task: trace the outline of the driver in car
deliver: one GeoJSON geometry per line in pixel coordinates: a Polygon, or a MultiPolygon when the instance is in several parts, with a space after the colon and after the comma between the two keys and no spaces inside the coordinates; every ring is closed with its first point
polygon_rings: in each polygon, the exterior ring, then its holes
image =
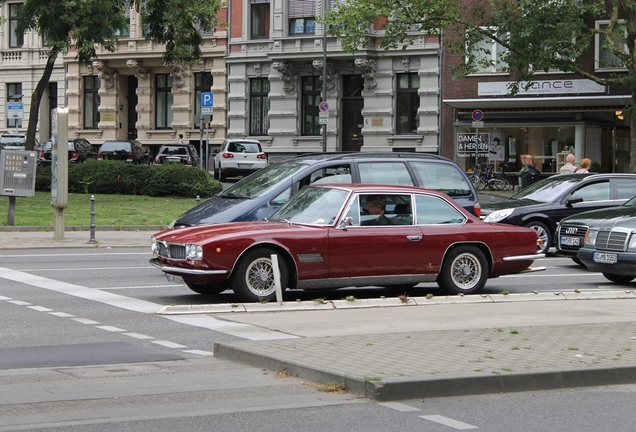
{"type": "Polygon", "coordinates": [[[362,221],[360,225],[367,226],[392,225],[392,222],[385,215],[386,199],[384,196],[378,195],[371,195],[367,197],[366,204],[367,209],[370,215],[377,215],[377,217],[373,219],[362,221]]]}

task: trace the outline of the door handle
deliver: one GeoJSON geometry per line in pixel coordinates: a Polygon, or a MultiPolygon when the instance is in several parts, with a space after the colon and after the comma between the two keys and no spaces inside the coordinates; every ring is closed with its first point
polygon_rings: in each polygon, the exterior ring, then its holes
{"type": "Polygon", "coordinates": [[[407,236],[407,239],[412,242],[421,241],[422,237],[423,236],[407,236]]]}

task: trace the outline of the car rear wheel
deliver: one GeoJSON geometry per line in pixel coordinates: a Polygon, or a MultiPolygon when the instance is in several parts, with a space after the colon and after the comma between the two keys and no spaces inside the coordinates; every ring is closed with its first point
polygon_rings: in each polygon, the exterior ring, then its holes
{"type": "Polygon", "coordinates": [[[441,271],[438,277],[438,284],[443,290],[452,294],[470,294],[478,292],[483,288],[488,277],[487,261],[483,252],[475,246],[469,245],[460,245],[451,250],[447,255],[444,260],[441,271]]]}
{"type": "Polygon", "coordinates": [[[218,284],[210,283],[196,283],[184,281],[187,286],[193,291],[199,294],[206,295],[214,295],[219,294],[227,289],[229,287],[218,284]]]}
{"type": "Polygon", "coordinates": [[[634,279],[634,276],[621,275],[608,273],[602,273],[605,278],[613,282],[620,284],[626,284],[630,282],[634,279]]]}
{"type": "MultiPolygon", "coordinates": [[[[263,248],[248,252],[241,260],[236,268],[232,278],[232,287],[235,293],[240,300],[246,302],[269,301],[275,299],[276,295],[273,266],[271,256],[276,253],[273,249],[263,248]]],[[[284,290],[287,287],[289,278],[287,264],[283,258],[279,257],[278,263],[280,272],[281,286],[284,290]]]]}
{"type": "Polygon", "coordinates": [[[547,226],[543,223],[538,221],[531,221],[524,226],[533,229],[537,232],[538,237],[543,240],[543,244],[538,246],[537,253],[547,253],[552,243],[552,235],[550,231],[547,226]]]}
{"type": "Polygon", "coordinates": [[[219,166],[219,181],[223,182],[226,181],[226,175],[223,169],[219,166]]]}
{"type": "Polygon", "coordinates": [[[215,165],[214,169],[214,173],[213,174],[215,179],[218,180],[219,180],[219,170],[215,165]]]}

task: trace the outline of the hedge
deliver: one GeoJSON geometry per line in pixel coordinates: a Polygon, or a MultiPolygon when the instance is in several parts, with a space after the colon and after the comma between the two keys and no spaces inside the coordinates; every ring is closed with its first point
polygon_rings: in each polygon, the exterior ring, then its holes
{"type": "MultiPolygon", "coordinates": [[[[207,198],[221,191],[223,185],[211,176],[209,172],[179,164],[151,165],[142,165],[130,164],[117,161],[90,161],[80,164],[69,164],[68,181],[68,191],[72,193],[115,194],[158,196],[175,196],[207,198]]],[[[37,166],[36,191],[51,191],[51,166],[37,166]]]]}

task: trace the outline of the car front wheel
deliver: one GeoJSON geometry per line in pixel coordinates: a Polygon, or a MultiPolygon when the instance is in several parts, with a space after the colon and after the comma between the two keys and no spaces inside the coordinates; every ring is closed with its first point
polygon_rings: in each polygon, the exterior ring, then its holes
{"type": "Polygon", "coordinates": [[[548,227],[544,223],[537,221],[533,221],[526,224],[525,226],[532,229],[536,231],[539,239],[543,240],[543,244],[538,246],[537,253],[547,253],[552,243],[552,235],[548,227]]]}
{"type": "Polygon", "coordinates": [[[634,279],[634,276],[621,275],[608,273],[603,273],[603,276],[607,279],[613,282],[620,284],[626,284],[630,282],[634,279]]]}
{"type": "MultiPolygon", "coordinates": [[[[241,260],[236,268],[232,278],[232,288],[241,301],[247,302],[268,301],[275,300],[276,294],[273,265],[271,256],[277,253],[273,249],[263,248],[248,252],[241,260]]],[[[287,287],[289,278],[287,265],[283,257],[279,257],[278,261],[280,273],[280,282],[283,290],[287,287]]]]}
{"type": "Polygon", "coordinates": [[[475,246],[469,245],[461,245],[451,250],[447,255],[444,260],[441,271],[438,277],[438,284],[443,290],[452,294],[470,294],[478,292],[483,288],[488,277],[487,262],[486,258],[483,252],[475,246]]]}

